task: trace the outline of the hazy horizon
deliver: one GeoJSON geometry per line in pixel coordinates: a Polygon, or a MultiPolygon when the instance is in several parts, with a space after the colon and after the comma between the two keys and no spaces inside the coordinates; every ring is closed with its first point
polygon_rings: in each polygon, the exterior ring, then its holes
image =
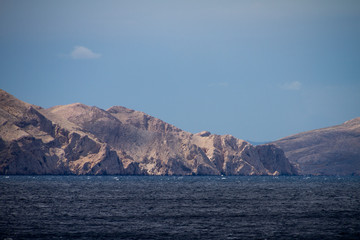
{"type": "Polygon", "coordinates": [[[0,87],[21,100],[44,108],[78,102],[106,109],[118,105],[144,112],[192,133],[206,130],[216,134],[230,134],[242,139],[258,142],[271,141],[304,131],[336,125],[360,116],[360,1],[152,1],[16,1],[0,0],[0,87]]]}

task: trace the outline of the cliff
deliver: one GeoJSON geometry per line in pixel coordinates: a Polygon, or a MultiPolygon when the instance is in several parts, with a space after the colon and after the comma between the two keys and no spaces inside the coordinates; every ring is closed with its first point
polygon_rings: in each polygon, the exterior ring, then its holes
{"type": "Polygon", "coordinates": [[[270,144],[255,146],[229,135],[220,136],[205,132],[194,134],[182,130],[161,120],[140,112],[117,106],[105,110],[78,103],[46,109],[20,101],[11,95],[1,90],[0,95],[0,174],[94,174],[169,175],[275,175],[283,174],[290,175],[298,173],[289,162],[282,150],[270,144]]]}

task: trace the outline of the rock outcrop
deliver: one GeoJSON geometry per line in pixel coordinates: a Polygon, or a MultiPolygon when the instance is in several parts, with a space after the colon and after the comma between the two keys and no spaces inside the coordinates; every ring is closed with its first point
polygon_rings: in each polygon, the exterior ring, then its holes
{"type": "Polygon", "coordinates": [[[318,175],[360,175],[360,117],[346,122],[340,125],[301,133],[286,137],[274,142],[275,144],[283,149],[288,159],[294,164],[298,166],[301,174],[318,175]]]}
{"type": "Polygon", "coordinates": [[[0,174],[119,174],[142,175],[275,175],[283,174],[292,175],[297,173],[294,167],[289,163],[282,150],[270,144],[255,147],[247,142],[228,135],[220,136],[205,131],[198,134],[192,134],[144,113],[117,106],[105,110],[78,103],[45,109],[21,101],[1,90],[0,95],[0,174]]]}

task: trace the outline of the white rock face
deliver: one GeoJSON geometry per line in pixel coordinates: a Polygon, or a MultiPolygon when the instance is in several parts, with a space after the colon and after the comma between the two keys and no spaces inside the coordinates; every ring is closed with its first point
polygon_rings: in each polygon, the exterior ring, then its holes
{"type": "Polygon", "coordinates": [[[0,174],[129,174],[162,175],[273,175],[283,174],[290,175],[298,173],[288,161],[281,150],[273,145],[253,146],[245,141],[233,137],[229,135],[219,136],[206,131],[196,134],[192,134],[144,113],[117,106],[104,110],[78,103],[46,109],[22,102],[4,91],[0,91],[0,174]]]}

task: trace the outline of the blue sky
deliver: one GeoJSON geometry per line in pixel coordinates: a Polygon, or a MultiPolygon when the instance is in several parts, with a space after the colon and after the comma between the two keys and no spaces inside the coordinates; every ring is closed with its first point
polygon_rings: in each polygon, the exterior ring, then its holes
{"type": "Polygon", "coordinates": [[[145,112],[193,133],[205,130],[218,134],[231,134],[239,138],[256,141],[269,141],[302,131],[338,124],[360,115],[360,1],[305,1],[211,1],[167,1],[150,0],[106,1],[36,1],[0,0],[0,87],[24,101],[44,107],[80,102],[106,109],[114,105],[119,105],[145,112]]]}

